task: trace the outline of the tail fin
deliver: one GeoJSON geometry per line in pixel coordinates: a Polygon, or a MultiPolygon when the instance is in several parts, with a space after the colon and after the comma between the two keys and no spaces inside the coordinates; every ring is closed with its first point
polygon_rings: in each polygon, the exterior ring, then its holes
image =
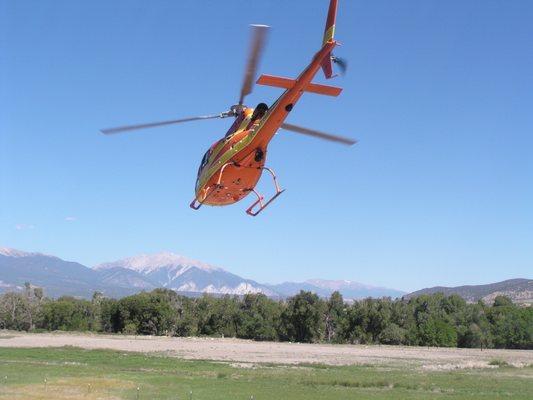
{"type": "Polygon", "coordinates": [[[326,23],[323,40],[323,45],[330,41],[334,39],[335,26],[337,7],[338,0],[330,0],[330,3],[326,23]]]}
{"type": "MultiPolygon", "coordinates": [[[[323,40],[323,45],[329,42],[334,40],[335,26],[336,17],[337,11],[338,0],[330,0],[329,8],[326,23],[323,40]]],[[[331,54],[329,52],[322,62],[321,66],[325,76],[328,79],[333,77],[333,68],[331,54]]]]}

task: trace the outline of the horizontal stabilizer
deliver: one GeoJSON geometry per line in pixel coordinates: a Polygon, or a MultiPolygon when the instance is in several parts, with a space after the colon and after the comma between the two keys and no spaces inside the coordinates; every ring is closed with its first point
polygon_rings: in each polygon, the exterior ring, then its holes
{"type": "MultiPolygon", "coordinates": [[[[262,74],[259,78],[256,83],[260,85],[263,85],[288,89],[292,88],[296,82],[296,80],[288,78],[262,74]]],[[[338,96],[342,92],[342,88],[331,86],[319,84],[310,83],[304,90],[308,92],[324,95],[333,96],[338,96]]]]}

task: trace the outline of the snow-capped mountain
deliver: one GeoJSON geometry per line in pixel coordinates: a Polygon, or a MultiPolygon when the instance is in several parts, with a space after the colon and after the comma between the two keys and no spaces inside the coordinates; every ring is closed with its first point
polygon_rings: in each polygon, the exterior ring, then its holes
{"type": "Polygon", "coordinates": [[[334,290],[340,290],[348,288],[353,289],[371,289],[376,287],[368,285],[353,281],[347,280],[333,280],[315,279],[311,279],[306,281],[308,283],[318,287],[334,290]]]}
{"type": "Polygon", "coordinates": [[[131,279],[131,272],[137,273],[136,278],[142,277],[146,279],[146,284],[156,287],[163,287],[180,292],[186,292],[242,295],[248,293],[263,293],[270,296],[278,295],[273,290],[252,280],[242,278],[223,269],[202,262],[189,259],[180,255],[168,252],[147,255],[145,254],[108,263],[97,265],[94,269],[103,273],[113,270],[113,278],[116,283],[122,279],[131,279]]]}
{"type": "Polygon", "coordinates": [[[340,292],[345,299],[354,300],[369,297],[391,297],[393,298],[400,297],[406,293],[393,289],[368,285],[348,280],[333,280],[311,279],[304,282],[286,282],[279,284],[268,286],[273,290],[286,297],[295,295],[301,290],[311,291],[323,297],[329,297],[335,291],[340,292]]]}
{"type": "Polygon", "coordinates": [[[119,260],[113,262],[105,263],[95,266],[94,269],[98,270],[102,270],[119,267],[120,268],[124,268],[144,274],[148,274],[163,269],[170,271],[178,275],[193,267],[207,271],[217,270],[221,270],[220,268],[212,266],[203,262],[190,259],[174,253],[168,252],[160,252],[162,253],[150,254],[144,254],[119,260]]]}
{"type": "Polygon", "coordinates": [[[308,280],[306,282],[325,290],[334,291],[339,291],[345,298],[354,299],[358,299],[368,297],[390,297],[394,298],[403,296],[405,292],[395,289],[370,285],[348,280],[333,280],[314,279],[308,280]]]}
{"type": "Polygon", "coordinates": [[[132,270],[128,270],[118,267],[112,267],[114,268],[109,268],[99,271],[94,270],[99,276],[102,283],[106,285],[127,288],[133,288],[139,291],[144,290],[148,291],[157,288],[159,285],[140,273],[132,270]]]}

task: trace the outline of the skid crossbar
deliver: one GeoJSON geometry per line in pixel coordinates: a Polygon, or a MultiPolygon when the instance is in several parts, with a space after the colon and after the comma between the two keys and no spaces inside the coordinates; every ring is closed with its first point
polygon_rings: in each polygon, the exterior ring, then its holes
{"type": "Polygon", "coordinates": [[[284,192],[280,187],[277,181],[277,178],[275,174],[270,168],[266,167],[262,167],[263,170],[267,170],[272,176],[275,186],[276,192],[268,201],[264,202],[264,196],[258,193],[255,189],[250,189],[257,197],[257,199],[246,211],[247,214],[255,217],[260,213],[280,195],[284,192]],[[258,209],[255,212],[254,209],[259,205],[258,209]]]}

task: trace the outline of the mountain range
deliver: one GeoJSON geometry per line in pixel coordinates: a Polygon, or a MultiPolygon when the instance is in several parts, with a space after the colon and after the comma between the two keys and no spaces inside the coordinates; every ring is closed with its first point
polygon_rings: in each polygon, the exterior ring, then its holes
{"type": "Polygon", "coordinates": [[[160,287],[170,289],[185,295],[197,296],[203,293],[218,294],[243,295],[247,293],[261,293],[274,298],[283,298],[292,296],[302,290],[311,291],[325,298],[337,290],[348,300],[372,297],[410,298],[415,296],[441,292],[445,294],[458,294],[470,302],[481,300],[491,303],[497,295],[506,295],[516,302],[523,303],[533,303],[533,279],[513,279],[492,284],[451,287],[438,286],[424,289],[408,294],[399,290],[373,286],[347,280],[331,280],[313,279],[301,282],[285,282],[278,284],[262,284],[250,279],[243,278],[224,269],[168,252],[147,255],[145,254],[101,264],[90,268],[79,263],[63,260],[57,257],[40,253],[32,253],[4,247],[0,247],[0,292],[23,290],[25,282],[44,288],[47,296],[54,297],[65,295],[90,298],[96,290],[110,297],[120,297],[143,291],[149,291],[160,287]]]}
{"type": "Polygon", "coordinates": [[[512,301],[516,303],[533,304],[533,280],[527,279],[511,279],[500,282],[482,285],[469,285],[454,287],[448,287],[438,286],[419,290],[406,295],[405,298],[415,297],[424,294],[442,293],[446,295],[456,294],[462,297],[469,302],[476,302],[480,299],[486,303],[492,303],[496,296],[503,295],[509,297],[512,301]]]}
{"type": "Polygon", "coordinates": [[[47,295],[53,297],[67,295],[90,298],[94,291],[99,291],[110,297],[119,297],[135,293],[143,290],[147,291],[160,287],[171,289],[184,294],[197,295],[202,293],[240,295],[248,293],[262,293],[270,297],[281,298],[291,296],[302,290],[312,291],[321,296],[328,296],[337,289],[346,299],[354,299],[366,297],[399,297],[406,293],[398,290],[366,285],[351,281],[310,280],[303,282],[287,282],[279,284],[262,284],[250,279],[243,278],[224,269],[168,252],[148,255],[144,254],[98,265],[91,268],[75,262],[66,261],[54,256],[0,247],[0,292],[12,290],[21,290],[25,282],[29,282],[33,285],[43,287],[47,295]]]}

